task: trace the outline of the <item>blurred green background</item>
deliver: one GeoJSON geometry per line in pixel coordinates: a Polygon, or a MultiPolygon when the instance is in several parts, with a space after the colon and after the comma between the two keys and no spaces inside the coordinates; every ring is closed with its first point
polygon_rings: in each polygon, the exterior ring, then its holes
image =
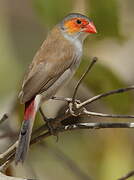
{"type": "MultiPolygon", "coordinates": [[[[119,0],[46,0],[18,0],[1,0],[0,3],[0,90],[0,114],[7,112],[11,113],[9,120],[2,125],[0,135],[9,132],[18,132],[22,118],[23,106],[19,104],[17,97],[21,86],[22,79],[28,65],[45,38],[49,30],[67,14],[71,12],[77,12],[85,14],[92,18],[98,30],[98,34],[90,36],[86,41],[84,47],[84,54],[82,63],[75,77],[66,88],[64,88],[58,92],[59,96],[71,97],[73,89],[78,79],[89,63],[92,56],[98,56],[99,60],[87,77],[78,92],[78,97],[82,100],[86,99],[100,93],[127,86],[134,83],[134,33],[134,0],[129,0],[125,1],[119,0]]],[[[112,180],[120,177],[134,168],[134,133],[133,129],[106,129],[102,130],[83,130],[64,133],[59,136],[59,140],[57,143],[55,137],[51,137],[44,141],[48,145],[39,144],[32,147],[27,161],[24,166],[10,167],[10,174],[17,176],[35,178],[42,180],[60,180],[89,179],[90,176],[95,180],[112,180]]],[[[134,114],[134,94],[129,92],[124,94],[112,96],[92,104],[88,108],[93,111],[109,113],[126,114],[134,114]]],[[[62,109],[64,104],[50,101],[44,107],[45,113],[50,117],[56,116],[62,109]]],[[[0,152],[2,152],[11,144],[16,140],[16,136],[5,137],[0,139],[0,152]]],[[[106,122],[125,122],[131,121],[128,119],[105,119],[106,122]]],[[[43,123],[39,117],[36,123],[36,127],[43,123]]],[[[92,118],[87,121],[93,121],[97,120],[92,118]]],[[[105,120],[99,118],[98,121],[103,121],[105,120]]]]}

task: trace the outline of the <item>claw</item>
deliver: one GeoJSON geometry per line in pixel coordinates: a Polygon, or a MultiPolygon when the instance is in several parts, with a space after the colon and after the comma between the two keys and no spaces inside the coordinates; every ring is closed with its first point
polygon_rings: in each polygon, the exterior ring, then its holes
{"type": "Polygon", "coordinates": [[[75,103],[70,102],[68,106],[69,106],[69,109],[68,110],[72,116],[76,116],[74,117],[81,115],[81,113],[86,109],[83,107],[79,109],[79,104],[82,103],[78,100],[76,100],[75,103]]]}
{"type": "Polygon", "coordinates": [[[78,110],[78,103],[76,101],[73,105],[72,101],[70,104],[69,102],[69,111],[71,115],[76,117],[76,116],[80,115],[80,112],[76,110],[78,110]]]}

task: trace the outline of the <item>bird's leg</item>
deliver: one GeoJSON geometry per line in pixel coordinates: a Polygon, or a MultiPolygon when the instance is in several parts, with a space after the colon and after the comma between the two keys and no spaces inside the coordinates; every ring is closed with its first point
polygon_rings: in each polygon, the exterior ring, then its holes
{"type": "Polygon", "coordinates": [[[45,123],[46,122],[47,124],[48,119],[44,114],[44,113],[41,107],[40,106],[39,111],[45,123]]]}
{"type": "Polygon", "coordinates": [[[53,134],[53,128],[51,123],[50,122],[51,120],[45,116],[45,115],[41,107],[40,106],[39,111],[44,121],[47,125],[51,134],[53,134]]]}
{"type": "Polygon", "coordinates": [[[57,137],[57,141],[58,140],[58,136],[56,132],[56,127],[54,126],[53,119],[52,118],[48,118],[45,116],[43,111],[41,107],[40,106],[39,111],[40,113],[48,128],[51,134],[57,137]]]}

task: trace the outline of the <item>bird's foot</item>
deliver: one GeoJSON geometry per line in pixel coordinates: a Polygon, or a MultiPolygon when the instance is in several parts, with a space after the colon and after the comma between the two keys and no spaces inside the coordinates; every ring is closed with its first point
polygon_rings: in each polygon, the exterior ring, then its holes
{"type": "Polygon", "coordinates": [[[54,129],[53,125],[52,121],[53,122],[52,120],[54,119],[49,118],[51,119],[47,119],[46,124],[48,128],[50,133],[52,134],[50,135],[55,135],[56,131],[55,133],[55,127],[54,129]]]}
{"type": "Polygon", "coordinates": [[[59,138],[58,133],[58,127],[62,126],[61,125],[61,123],[56,121],[53,120],[55,119],[49,118],[48,118],[46,122],[47,128],[48,126],[49,131],[51,134],[52,135],[56,136],[56,141],[57,143],[59,138]]]}
{"type": "Polygon", "coordinates": [[[57,142],[58,140],[58,134],[56,129],[59,124],[57,125],[52,118],[47,118],[44,114],[43,110],[42,110],[40,106],[39,110],[42,117],[47,126],[49,131],[51,134],[52,135],[56,136],[57,138],[57,142]]]}
{"type": "Polygon", "coordinates": [[[81,115],[81,114],[85,108],[83,107],[84,108],[79,108],[79,104],[82,102],[79,100],[75,100],[74,104],[73,102],[71,102],[68,104],[68,108],[69,106],[68,111],[71,115],[76,117],[77,116],[81,115]]]}

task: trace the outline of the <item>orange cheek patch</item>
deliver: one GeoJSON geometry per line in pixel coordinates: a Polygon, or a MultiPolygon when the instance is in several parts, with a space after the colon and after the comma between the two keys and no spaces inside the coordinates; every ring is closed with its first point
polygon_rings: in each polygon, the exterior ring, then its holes
{"type": "Polygon", "coordinates": [[[67,28],[69,34],[70,33],[74,33],[79,31],[80,27],[76,26],[78,25],[73,22],[75,21],[69,21],[65,23],[65,27],[67,28]]]}

